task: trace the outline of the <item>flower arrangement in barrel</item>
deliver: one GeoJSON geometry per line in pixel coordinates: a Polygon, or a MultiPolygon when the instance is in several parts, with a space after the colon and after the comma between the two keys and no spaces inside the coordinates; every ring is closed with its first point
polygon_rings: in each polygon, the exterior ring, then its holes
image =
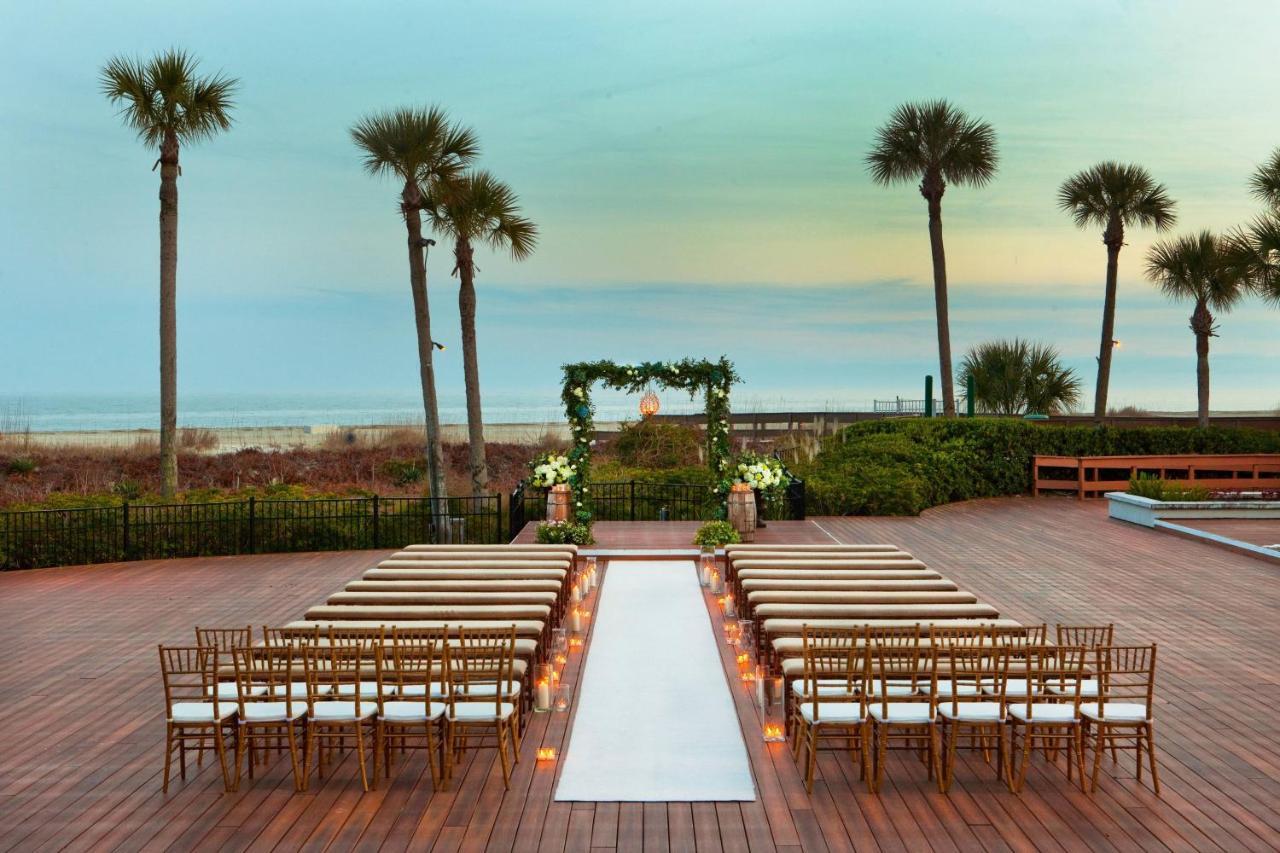
{"type": "Polygon", "coordinates": [[[529,463],[531,472],[529,480],[530,485],[540,488],[549,488],[558,484],[569,484],[578,471],[566,455],[557,451],[549,451],[539,455],[529,463]]]}
{"type": "Polygon", "coordinates": [[[732,486],[737,483],[745,483],[756,493],[758,499],[772,506],[780,503],[784,498],[790,478],[782,462],[774,457],[752,452],[744,452],[730,462],[729,472],[716,487],[717,494],[727,497],[732,486]]]}

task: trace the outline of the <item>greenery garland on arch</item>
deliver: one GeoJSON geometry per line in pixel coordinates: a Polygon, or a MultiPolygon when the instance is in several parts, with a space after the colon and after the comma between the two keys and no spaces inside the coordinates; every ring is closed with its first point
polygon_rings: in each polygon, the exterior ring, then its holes
{"type": "Polygon", "coordinates": [[[580,522],[590,522],[593,516],[593,500],[589,490],[591,447],[595,440],[594,409],[591,398],[591,386],[597,381],[607,388],[638,394],[651,384],[667,389],[687,390],[694,399],[700,390],[704,393],[706,419],[706,462],[717,479],[724,477],[730,464],[729,392],[732,384],[739,380],[731,362],[723,356],[717,361],[686,359],[675,362],[646,362],[639,364],[619,364],[606,360],[563,365],[564,382],[562,398],[572,437],[572,444],[567,456],[575,470],[569,481],[575,496],[577,517],[580,522]]]}

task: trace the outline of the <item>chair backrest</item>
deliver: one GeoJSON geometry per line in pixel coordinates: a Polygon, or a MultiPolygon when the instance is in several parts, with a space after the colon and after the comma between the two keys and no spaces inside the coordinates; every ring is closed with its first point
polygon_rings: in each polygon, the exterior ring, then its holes
{"type": "Polygon", "coordinates": [[[396,642],[379,647],[375,652],[377,671],[379,711],[383,709],[384,703],[393,697],[400,702],[422,702],[425,715],[429,718],[432,713],[432,701],[433,685],[440,685],[444,696],[450,691],[447,673],[448,644],[437,638],[427,638],[416,642],[396,642]]]}
{"type": "Polygon", "coordinates": [[[1157,644],[1146,646],[1097,646],[1092,651],[1099,687],[1100,712],[1104,715],[1107,703],[1139,704],[1146,708],[1145,717],[1148,721],[1153,718],[1153,706],[1157,644]]]}
{"type": "Polygon", "coordinates": [[[495,714],[500,713],[501,705],[514,690],[514,665],[516,641],[516,625],[501,629],[468,629],[465,624],[458,628],[458,642],[450,648],[447,658],[450,689],[447,697],[451,709],[457,701],[474,701],[477,696],[483,699],[492,695],[495,703],[495,714]]]}
{"type": "Polygon", "coordinates": [[[1046,645],[1047,641],[1047,624],[1037,625],[999,626],[990,626],[992,644],[1008,646],[1015,657],[1020,655],[1020,650],[1046,645]]]}
{"type": "Polygon", "coordinates": [[[946,649],[953,645],[964,646],[981,646],[991,641],[991,629],[985,625],[959,625],[930,623],[929,628],[930,647],[946,649]]]}
{"type": "Polygon", "coordinates": [[[215,719],[221,719],[217,690],[210,690],[216,678],[216,652],[201,646],[172,646],[158,645],[167,716],[173,718],[173,706],[179,703],[212,701],[215,719]]]}
{"type": "Polygon", "coordinates": [[[214,650],[220,657],[224,656],[229,662],[231,653],[236,648],[252,645],[252,627],[247,625],[243,627],[229,628],[207,628],[195,627],[195,633],[197,646],[214,650]]]}
{"type": "Polygon", "coordinates": [[[312,711],[316,703],[328,701],[350,701],[354,703],[356,716],[360,716],[362,702],[367,705],[377,701],[371,697],[362,698],[361,682],[369,680],[370,675],[376,672],[376,651],[361,642],[352,642],[309,647],[304,652],[306,663],[305,672],[308,712],[312,711]]]}
{"type": "Polygon", "coordinates": [[[903,626],[867,626],[864,633],[864,640],[867,645],[909,649],[918,652],[921,639],[921,624],[903,626]]]}
{"type": "Polygon", "coordinates": [[[331,625],[328,629],[327,635],[330,646],[358,646],[370,654],[370,661],[372,661],[372,651],[383,644],[386,636],[386,627],[382,625],[339,628],[331,625]]]}
{"type": "Polygon", "coordinates": [[[320,638],[320,629],[318,625],[306,627],[272,627],[263,625],[263,632],[264,645],[278,647],[293,647],[297,648],[318,645],[320,638]]]}
{"type": "Polygon", "coordinates": [[[289,720],[294,717],[294,704],[305,702],[302,698],[294,695],[292,684],[304,682],[304,666],[296,647],[285,645],[246,646],[232,650],[237,688],[239,713],[244,719],[246,705],[261,702],[284,702],[289,720]]]}
{"type": "Polygon", "coordinates": [[[868,644],[871,671],[870,680],[878,689],[870,701],[881,705],[883,714],[889,715],[888,705],[902,703],[928,703],[931,717],[937,698],[937,658],[930,653],[922,659],[918,642],[914,645],[890,645],[873,642],[868,644]],[[900,689],[905,686],[909,687],[911,692],[905,693],[900,689]]]}
{"type": "Polygon", "coordinates": [[[959,715],[959,704],[963,702],[988,701],[994,700],[999,704],[1002,718],[1007,705],[1006,697],[1010,652],[1006,646],[989,647],[961,644],[945,644],[932,647],[931,651],[935,661],[934,667],[941,677],[949,679],[953,684],[949,697],[939,697],[939,705],[950,705],[953,715],[959,715]]]}
{"type": "Polygon", "coordinates": [[[820,703],[824,701],[857,702],[861,705],[861,716],[865,717],[866,685],[868,674],[867,649],[859,644],[863,631],[855,628],[817,628],[805,625],[802,632],[803,688],[804,701],[811,704],[813,720],[821,719],[820,703]]]}
{"type": "Polygon", "coordinates": [[[1047,697],[1052,696],[1054,705],[1071,704],[1078,718],[1081,699],[1081,680],[1084,670],[1085,648],[1076,646],[1064,646],[1040,644],[1023,647],[1012,647],[1008,649],[1011,659],[1017,658],[1025,663],[1027,687],[1026,696],[1009,701],[1024,706],[1026,719],[1034,719],[1035,706],[1046,702],[1047,697]]]}
{"type": "Polygon", "coordinates": [[[1091,649],[1098,646],[1109,646],[1113,644],[1114,630],[1114,623],[1103,625],[1056,625],[1056,637],[1058,645],[1080,646],[1091,649]]]}

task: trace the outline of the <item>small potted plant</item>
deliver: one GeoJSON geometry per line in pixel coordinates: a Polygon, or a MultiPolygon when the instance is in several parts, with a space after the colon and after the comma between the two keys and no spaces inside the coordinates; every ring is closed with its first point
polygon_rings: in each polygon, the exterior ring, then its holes
{"type": "Polygon", "coordinates": [[[694,538],[694,544],[699,546],[703,551],[714,551],[728,544],[738,544],[741,540],[739,533],[730,522],[723,520],[705,522],[697,531],[694,538]]]}

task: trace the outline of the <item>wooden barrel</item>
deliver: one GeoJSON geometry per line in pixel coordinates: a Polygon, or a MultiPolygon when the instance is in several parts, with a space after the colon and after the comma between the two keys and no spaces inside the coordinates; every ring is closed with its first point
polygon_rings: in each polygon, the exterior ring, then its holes
{"type": "Polygon", "coordinates": [[[570,520],[572,495],[570,487],[562,483],[552,486],[548,492],[546,510],[546,521],[566,522],[570,520]]]}
{"type": "Polygon", "coordinates": [[[735,483],[731,488],[728,498],[728,520],[738,532],[743,542],[754,542],[754,534],[757,524],[756,507],[753,489],[744,483],[735,483]]]}

